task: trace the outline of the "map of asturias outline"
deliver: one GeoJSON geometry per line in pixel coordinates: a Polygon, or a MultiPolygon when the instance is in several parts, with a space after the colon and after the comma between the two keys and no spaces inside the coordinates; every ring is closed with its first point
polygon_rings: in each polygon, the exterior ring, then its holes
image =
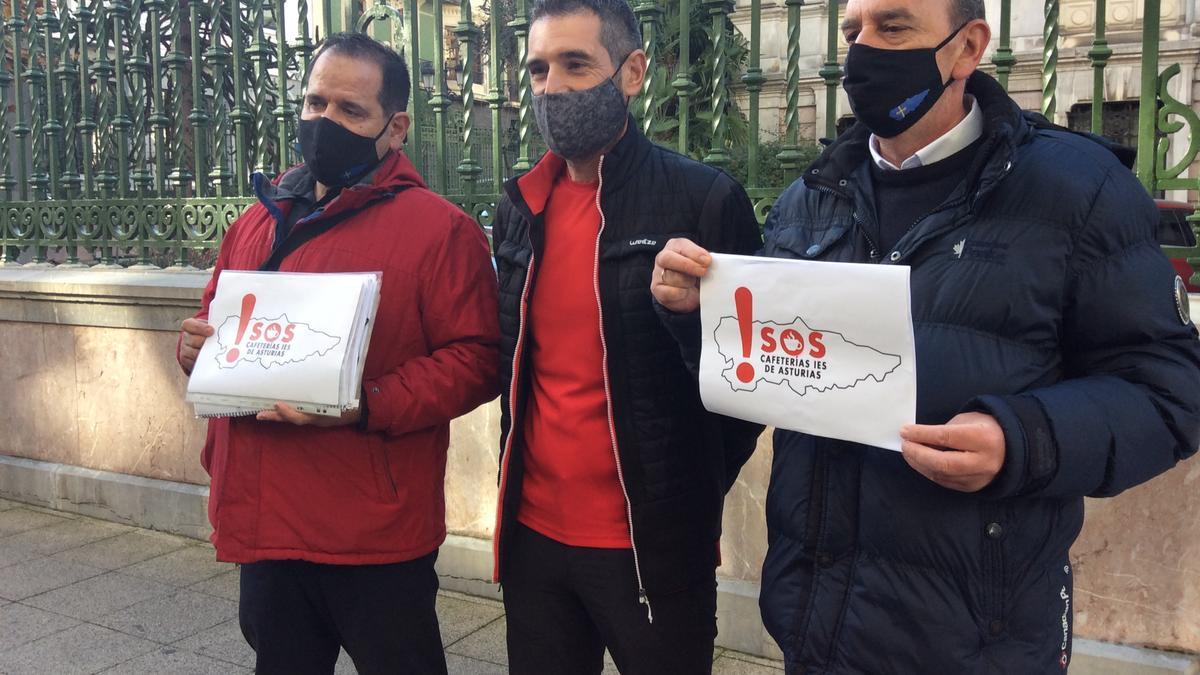
{"type": "Polygon", "coordinates": [[[797,395],[803,397],[811,390],[815,393],[851,389],[868,380],[880,383],[902,366],[903,357],[850,341],[841,332],[811,329],[799,315],[791,323],[783,324],[773,321],[752,321],[752,332],[756,346],[764,328],[773,328],[773,335],[778,336],[789,329],[797,331],[802,337],[820,333],[825,354],[817,360],[808,355],[788,356],[781,351],[767,356],[759,347],[752,349],[748,359],[744,355],[744,344],[741,332],[742,326],[736,316],[722,316],[712,334],[719,354],[727,366],[721,369],[722,377],[733,391],[756,392],[760,382],[786,387],[797,395]],[[747,361],[754,366],[754,377],[748,382],[741,381],[737,375],[738,365],[747,361]],[[781,372],[766,361],[783,361],[788,372],[781,372]],[[864,363],[868,365],[848,374],[850,363],[864,363]],[[811,374],[820,373],[816,378],[791,373],[797,370],[811,374]]]}
{"type": "Polygon", "coordinates": [[[322,357],[342,343],[341,337],[313,329],[309,323],[292,322],[284,312],[277,318],[252,317],[245,321],[247,325],[259,324],[266,326],[293,327],[291,339],[285,343],[276,335],[276,340],[269,344],[261,337],[257,341],[250,335],[243,335],[241,341],[237,337],[242,319],[237,314],[229,316],[218,328],[215,335],[219,349],[215,357],[221,369],[232,369],[243,363],[256,363],[261,367],[268,370],[275,366],[282,366],[301,362],[313,357],[322,357]],[[235,350],[235,356],[230,360],[229,353],[235,350]],[[278,355],[272,352],[287,352],[286,355],[278,355]]]}

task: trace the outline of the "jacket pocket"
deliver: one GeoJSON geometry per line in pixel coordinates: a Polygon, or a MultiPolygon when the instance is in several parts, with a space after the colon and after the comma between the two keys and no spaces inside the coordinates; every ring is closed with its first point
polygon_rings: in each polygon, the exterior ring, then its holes
{"type": "Polygon", "coordinates": [[[368,439],[368,446],[371,456],[371,463],[375,477],[376,487],[380,501],[388,503],[398,502],[399,498],[397,485],[392,469],[387,448],[378,434],[372,433],[367,435],[368,439]]]}
{"type": "Polygon", "coordinates": [[[851,228],[849,223],[839,223],[830,227],[818,229],[797,226],[778,229],[768,234],[766,253],[773,257],[800,259],[817,259],[840,242],[851,228]]]}

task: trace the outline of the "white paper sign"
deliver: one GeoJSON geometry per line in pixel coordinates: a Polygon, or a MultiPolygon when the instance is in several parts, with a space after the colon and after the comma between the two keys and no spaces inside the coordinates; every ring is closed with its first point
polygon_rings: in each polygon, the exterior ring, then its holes
{"type": "Polygon", "coordinates": [[[714,254],[710,272],[701,282],[702,351],[700,365],[700,389],[705,406],[710,411],[799,432],[856,442],[899,451],[901,426],[915,421],[916,403],[915,353],[910,302],[909,268],[904,266],[831,263],[714,254]]]}

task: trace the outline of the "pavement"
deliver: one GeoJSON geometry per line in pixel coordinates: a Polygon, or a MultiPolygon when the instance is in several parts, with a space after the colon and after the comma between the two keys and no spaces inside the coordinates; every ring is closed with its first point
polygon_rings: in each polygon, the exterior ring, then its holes
{"type": "MultiPolygon", "coordinates": [[[[237,620],[238,572],[235,565],[217,562],[212,547],[204,542],[45,509],[0,499],[0,675],[63,675],[104,673],[108,675],[233,675],[253,673],[254,655],[242,638],[237,620]]],[[[504,613],[501,602],[445,591],[439,594],[438,611],[450,674],[507,674],[504,613]]],[[[712,672],[718,675],[776,675],[783,672],[781,663],[717,648],[712,672]]],[[[345,675],[357,672],[343,651],[335,673],[345,675]]],[[[605,674],[618,672],[606,659],[605,674]]]]}

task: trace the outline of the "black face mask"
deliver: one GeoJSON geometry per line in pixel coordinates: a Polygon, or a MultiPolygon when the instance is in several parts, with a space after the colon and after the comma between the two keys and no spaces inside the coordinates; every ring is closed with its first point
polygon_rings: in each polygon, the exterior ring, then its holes
{"type": "Polygon", "coordinates": [[[963,24],[934,48],[896,49],[882,49],[857,43],[850,45],[846,61],[843,85],[856,118],[861,121],[879,138],[892,138],[911,128],[933,107],[953,78],[943,83],[936,59],[936,53],[956,36],[967,24],[963,24]]]}
{"type": "Polygon", "coordinates": [[[373,138],[359,135],[324,117],[299,121],[298,136],[301,152],[307,168],[319,182],[328,187],[343,187],[355,184],[381,162],[376,152],[376,142],[388,129],[393,116],[389,116],[382,130],[373,138]]]}

